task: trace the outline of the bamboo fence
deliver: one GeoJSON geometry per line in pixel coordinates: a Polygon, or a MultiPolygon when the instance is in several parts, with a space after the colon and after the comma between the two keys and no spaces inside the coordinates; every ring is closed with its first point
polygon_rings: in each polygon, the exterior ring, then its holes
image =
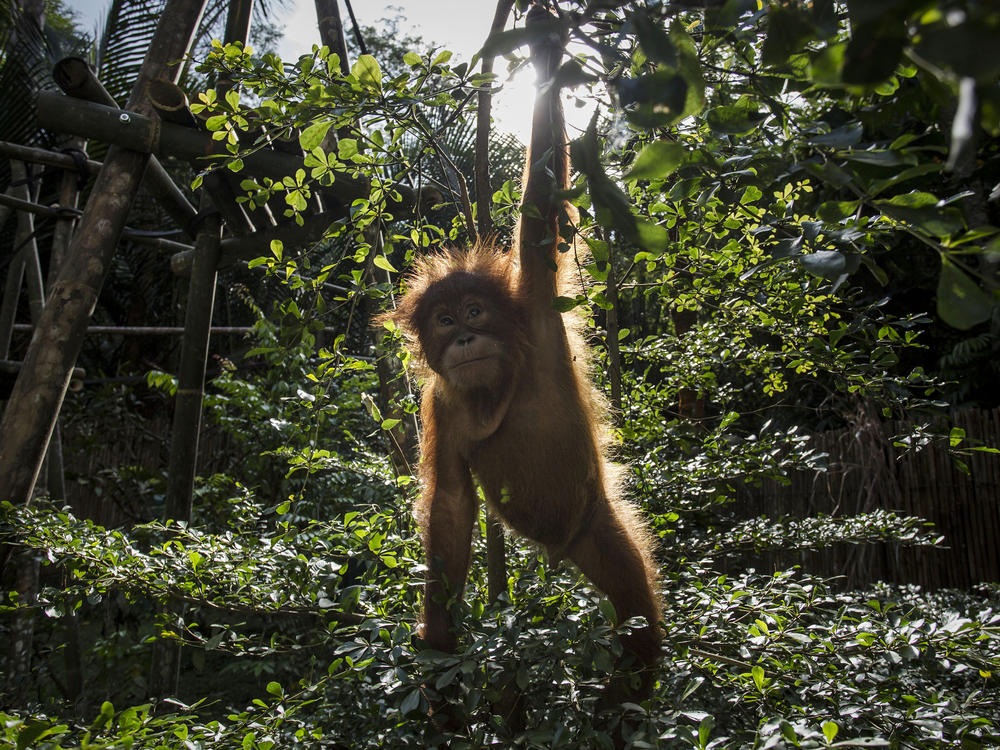
{"type": "MultiPolygon", "coordinates": [[[[847,516],[882,508],[924,518],[935,523],[934,535],[944,535],[942,548],[910,547],[895,544],[843,545],[809,552],[768,552],[740,559],[740,564],[774,571],[798,564],[811,573],[839,577],[844,587],[859,587],[875,581],[919,584],[929,588],[973,586],[978,583],[1000,581],[1000,455],[976,451],[955,455],[942,440],[905,455],[892,445],[894,437],[912,432],[912,422],[867,420],[862,426],[817,434],[812,445],[829,456],[827,472],[801,472],[788,476],[789,485],[772,482],[738,488],[735,506],[740,517],[804,517],[819,514],[847,516]],[[964,473],[955,459],[965,462],[970,473],[964,473]]],[[[160,476],[167,466],[170,420],[157,416],[95,427],[90,418],[65,425],[68,500],[79,513],[111,527],[156,517],[158,509],[145,507],[133,484],[100,480],[99,472],[113,467],[138,466],[138,476],[160,476]]],[[[946,424],[935,424],[935,432],[947,434],[952,424],[965,428],[966,436],[960,448],[967,445],[1000,446],[1000,409],[960,411],[946,424]]],[[[231,472],[239,462],[227,437],[211,424],[202,427],[198,473],[231,472]]]]}
{"type": "Polygon", "coordinates": [[[913,547],[890,543],[866,545],[838,545],[822,550],[802,552],[767,552],[750,562],[775,570],[798,564],[810,572],[828,576],[841,576],[842,585],[853,588],[877,581],[918,584],[928,588],[969,587],[982,582],[1000,582],[1000,458],[998,454],[967,449],[972,446],[1000,447],[1000,409],[958,411],[948,421],[932,424],[933,433],[947,435],[953,425],[966,431],[963,442],[950,451],[947,440],[938,439],[918,451],[903,451],[892,445],[896,437],[912,433],[913,422],[861,419],[859,425],[814,436],[812,446],[830,456],[827,472],[801,472],[788,476],[789,485],[768,481],[757,487],[740,487],[737,506],[742,517],[804,517],[819,514],[849,516],[882,508],[924,518],[934,523],[933,533],[944,537],[941,548],[913,547]]]}

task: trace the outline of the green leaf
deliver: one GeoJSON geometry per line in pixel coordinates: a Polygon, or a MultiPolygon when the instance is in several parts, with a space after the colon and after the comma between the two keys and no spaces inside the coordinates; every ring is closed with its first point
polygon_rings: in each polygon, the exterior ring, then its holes
{"type": "Polygon", "coordinates": [[[672,173],[685,162],[687,151],[683,144],[671,141],[662,140],[651,143],[645,146],[635,159],[624,179],[654,179],[664,177],[672,173]]]}
{"type": "Polygon", "coordinates": [[[965,226],[961,212],[955,207],[937,208],[937,198],[927,193],[915,192],[906,195],[896,196],[890,200],[878,200],[873,203],[884,215],[912,226],[934,236],[947,237],[959,231],[965,226]]]}
{"type": "Polygon", "coordinates": [[[653,73],[620,80],[618,84],[618,94],[628,120],[639,127],[650,128],[665,127],[681,119],[684,115],[688,91],[688,84],[684,77],[665,68],[661,68],[653,73]]]}
{"type": "MultiPolygon", "coordinates": [[[[845,50],[841,78],[844,83],[871,86],[879,83],[892,76],[900,61],[907,39],[905,20],[888,12],[879,17],[875,22],[861,25],[853,24],[852,37],[845,50]]],[[[851,6],[858,6],[857,1],[851,6]]]]}
{"type": "Polygon", "coordinates": [[[406,65],[410,67],[415,67],[420,65],[422,61],[421,56],[417,53],[413,51],[409,51],[404,54],[403,60],[406,65]]]}
{"type": "Polygon", "coordinates": [[[65,733],[67,726],[63,725],[50,726],[43,722],[33,719],[27,719],[22,729],[17,733],[16,750],[23,750],[33,746],[36,741],[48,736],[65,733]]]}
{"type": "Polygon", "coordinates": [[[669,241],[669,236],[666,228],[652,222],[641,220],[636,220],[636,243],[643,249],[655,253],[659,253],[664,251],[669,241]]]}
{"type": "Polygon", "coordinates": [[[367,85],[377,89],[381,88],[382,73],[377,61],[373,56],[369,54],[360,55],[357,61],[352,67],[351,73],[364,85],[367,85]]]}
{"type": "Polygon", "coordinates": [[[560,313],[564,313],[574,309],[580,304],[576,298],[563,296],[557,296],[553,301],[553,308],[560,313]]]}
{"type": "Polygon", "coordinates": [[[539,30],[532,28],[521,27],[503,31],[491,33],[479,53],[482,58],[488,58],[509,53],[530,41],[540,38],[539,30]]]}
{"type": "Polygon", "coordinates": [[[757,128],[766,119],[766,114],[759,112],[755,102],[744,95],[734,104],[717,107],[709,111],[706,115],[706,122],[714,132],[723,134],[740,136],[748,134],[757,128]]]}
{"type": "Polygon", "coordinates": [[[916,209],[924,208],[938,205],[939,199],[933,194],[921,191],[912,191],[912,192],[895,196],[887,201],[889,204],[916,209]]]}
{"type": "Polygon", "coordinates": [[[639,43],[647,58],[653,62],[662,64],[675,71],[678,69],[678,50],[662,25],[655,20],[651,19],[648,12],[640,11],[634,14],[631,20],[635,26],[639,43]]]}
{"type": "Polygon", "coordinates": [[[596,118],[591,123],[583,137],[573,142],[571,146],[571,158],[576,169],[586,176],[598,221],[613,226],[622,233],[628,241],[652,252],[662,252],[668,241],[666,229],[650,222],[637,220],[628,197],[615,182],[608,177],[600,161],[600,149],[596,131],[596,118]]]}
{"type": "Polygon", "coordinates": [[[835,280],[847,271],[846,257],[838,251],[832,250],[821,250],[813,253],[800,256],[799,261],[805,270],[814,275],[829,280],[835,280]]]}
{"type": "Polygon", "coordinates": [[[273,681],[269,681],[266,687],[266,691],[270,694],[276,697],[281,698],[283,695],[283,690],[279,682],[273,681]]]}
{"type": "Polygon", "coordinates": [[[828,743],[832,743],[838,733],[839,729],[838,725],[835,722],[827,721],[822,724],[822,731],[828,743]]]}
{"type": "Polygon", "coordinates": [[[400,705],[400,713],[405,716],[415,711],[419,708],[421,695],[419,687],[411,691],[404,699],[400,705]]]}
{"type": "Polygon", "coordinates": [[[698,732],[699,746],[703,748],[708,747],[709,739],[712,731],[715,725],[714,716],[708,715],[700,720],[698,732]]]}
{"type": "Polygon", "coordinates": [[[617,617],[615,608],[611,601],[605,598],[602,598],[599,603],[598,607],[605,618],[612,622],[617,622],[617,617]]]}
{"type": "Polygon", "coordinates": [[[333,120],[322,120],[312,124],[299,134],[299,143],[304,151],[309,152],[318,147],[323,141],[328,131],[333,124],[333,120]]]}
{"type": "Polygon", "coordinates": [[[941,273],[937,290],[937,313],[949,325],[962,330],[966,330],[989,319],[991,315],[993,300],[979,286],[975,281],[945,256],[943,256],[941,273]]]}
{"type": "Polygon", "coordinates": [[[857,150],[840,153],[847,161],[880,167],[890,168],[911,165],[915,163],[916,157],[889,150],[857,150]]]}
{"type": "Polygon", "coordinates": [[[678,701],[679,703],[683,703],[685,699],[693,693],[705,682],[705,678],[700,676],[692,677],[685,687],[678,701]]]}
{"type": "Polygon", "coordinates": [[[762,60],[766,65],[783,65],[793,53],[800,52],[806,43],[813,35],[813,28],[807,16],[796,5],[770,4],[767,15],[768,31],[763,47],[762,60]]]}
{"type": "Polygon", "coordinates": [[[869,190],[870,195],[874,196],[888,188],[923,175],[936,173],[944,169],[944,164],[932,162],[926,162],[903,170],[885,179],[872,181],[869,190]]]}
{"type": "Polygon", "coordinates": [[[338,158],[345,161],[359,153],[358,143],[356,139],[352,138],[343,138],[338,141],[338,158]]]}
{"type": "Polygon", "coordinates": [[[430,67],[433,67],[446,64],[452,58],[453,54],[450,50],[442,50],[433,60],[430,67]]]}
{"type": "Polygon", "coordinates": [[[383,255],[376,255],[373,261],[374,265],[382,269],[393,273],[397,271],[388,259],[383,255]]]}
{"type": "Polygon", "coordinates": [[[863,134],[863,125],[859,122],[853,122],[830,131],[830,132],[809,137],[806,142],[812,145],[829,146],[837,148],[845,148],[856,145],[859,143],[863,134]]]}
{"type": "Polygon", "coordinates": [[[844,218],[853,215],[857,210],[860,201],[827,201],[819,205],[816,211],[817,216],[825,221],[832,222],[837,222],[844,218]]]}
{"type": "Polygon", "coordinates": [[[699,113],[705,107],[705,83],[697,47],[681,22],[675,19],[671,26],[670,35],[671,41],[678,50],[679,60],[679,70],[687,84],[687,90],[683,113],[685,117],[699,113]]]}

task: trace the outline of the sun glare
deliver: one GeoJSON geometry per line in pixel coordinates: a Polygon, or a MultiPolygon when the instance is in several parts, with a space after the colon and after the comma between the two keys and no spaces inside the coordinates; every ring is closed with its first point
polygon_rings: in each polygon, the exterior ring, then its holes
{"type": "MultiPolygon", "coordinates": [[[[530,133],[534,98],[536,91],[536,76],[533,68],[528,64],[519,69],[507,80],[501,72],[500,82],[503,88],[494,95],[493,106],[494,128],[500,132],[510,133],[517,137],[523,144],[527,144],[530,133]]],[[[571,140],[579,136],[586,129],[597,105],[595,101],[578,96],[571,90],[562,94],[568,135],[571,140]],[[578,106],[578,102],[582,102],[582,106],[578,106]]]]}

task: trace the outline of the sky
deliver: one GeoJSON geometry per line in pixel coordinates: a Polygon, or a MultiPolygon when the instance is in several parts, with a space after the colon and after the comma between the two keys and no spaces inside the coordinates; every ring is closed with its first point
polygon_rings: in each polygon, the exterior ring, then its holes
{"type": "MultiPolygon", "coordinates": [[[[452,64],[467,60],[478,50],[487,36],[495,8],[495,0],[401,0],[393,4],[382,0],[353,0],[352,4],[360,25],[374,25],[379,18],[396,16],[397,10],[407,19],[414,33],[453,52],[452,64]]],[[[309,52],[313,44],[319,42],[314,0],[287,0],[285,9],[276,14],[275,22],[283,27],[284,35],[278,50],[283,59],[293,61],[300,55],[309,52]]],[[[533,74],[526,70],[505,84],[505,88],[494,97],[494,113],[498,128],[513,133],[525,141],[530,121],[530,110],[533,99],[533,74]]],[[[68,0],[67,4],[78,13],[81,27],[90,30],[95,29],[112,0],[68,0]]],[[[349,32],[350,21],[345,4],[341,1],[341,13],[349,32]]],[[[502,60],[497,60],[496,71],[503,76],[505,68],[502,60]]]]}

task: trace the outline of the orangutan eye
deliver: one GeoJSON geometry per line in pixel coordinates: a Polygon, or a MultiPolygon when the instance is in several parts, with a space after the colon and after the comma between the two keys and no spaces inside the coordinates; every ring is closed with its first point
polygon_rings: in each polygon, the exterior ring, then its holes
{"type": "Polygon", "coordinates": [[[467,310],[466,314],[468,319],[475,318],[481,314],[481,308],[477,305],[471,305],[467,310]]]}
{"type": "Polygon", "coordinates": [[[443,315],[438,318],[438,325],[442,327],[447,327],[453,325],[455,321],[452,316],[448,315],[443,315]]]}

